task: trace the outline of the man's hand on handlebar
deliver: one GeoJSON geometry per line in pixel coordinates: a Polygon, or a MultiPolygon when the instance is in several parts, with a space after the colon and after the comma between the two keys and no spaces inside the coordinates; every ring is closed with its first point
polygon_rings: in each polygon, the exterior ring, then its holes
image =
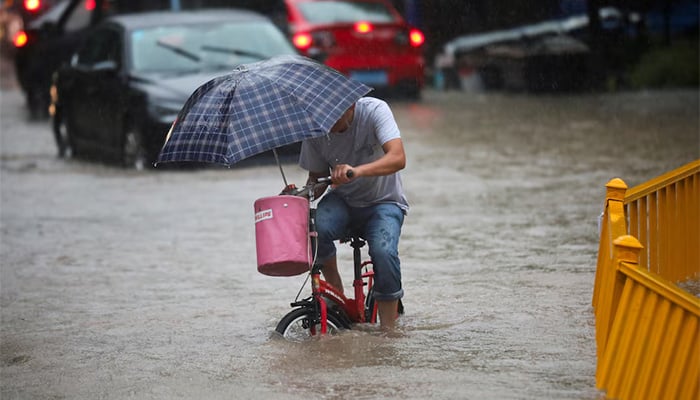
{"type": "Polygon", "coordinates": [[[331,178],[334,185],[341,185],[350,182],[354,178],[354,174],[353,167],[347,164],[337,164],[333,169],[331,173],[331,178]]]}
{"type": "Polygon", "coordinates": [[[299,190],[294,183],[287,185],[280,193],[280,195],[298,195],[296,194],[300,191],[299,190]]]}

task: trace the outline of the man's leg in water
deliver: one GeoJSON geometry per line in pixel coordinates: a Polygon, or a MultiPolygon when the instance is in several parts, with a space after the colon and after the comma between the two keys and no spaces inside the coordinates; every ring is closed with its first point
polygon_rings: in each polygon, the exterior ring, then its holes
{"type": "Polygon", "coordinates": [[[363,209],[353,209],[352,217],[362,217],[366,222],[364,230],[364,236],[367,241],[374,268],[374,297],[377,302],[380,321],[382,329],[393,330],[398,314],[398,301],[403,295],[398,247],[399,239],[404,218],[403,210],[395,204],[380,204],[363,209]]]}
{"type": "Polygon", "coordinates": [[[323,266],[322,273],[325,281],[332,285],[342,293],[344,292],[343,284],[342,283],[342,279],[338,271],[337,263],[337,259],[335,255],[323,262],[323,266]]]}
{"type": "Polygon", "coordinates": [[[398,317],[398,300],[381,301],[377,300],[378,311],[380,320],[380,325],[383,330],[394,330],[396,325],[396,321],[398,317]]]}

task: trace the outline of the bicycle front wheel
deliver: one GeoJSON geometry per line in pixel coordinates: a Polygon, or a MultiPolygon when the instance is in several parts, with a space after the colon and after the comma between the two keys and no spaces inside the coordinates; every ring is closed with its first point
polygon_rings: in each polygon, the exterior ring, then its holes
{"type": "MultiPolygon", "coordinates": [[[[298,308],[293,310],[280,320],[275,330],[286,339],[292,341],[305,341],[320,335],[321,331],[321,325],[318,317],[315,316],[313,310],[306,308],[298,308]]],[[[335,314],[329,312],[327,315],[327,334],[337,334],[340,330],[345,329],[345,326],[335,314]]]]}

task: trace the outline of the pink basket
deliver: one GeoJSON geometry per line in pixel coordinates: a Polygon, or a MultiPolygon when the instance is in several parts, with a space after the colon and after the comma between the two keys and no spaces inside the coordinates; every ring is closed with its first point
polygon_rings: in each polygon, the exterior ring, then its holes
{"type": "Polygon", "coordinates": [[[254,202],[256,237],[256,244],[258,271],[263,274],[271,276],[292,276],[302,274],[309,271],[311,260],[309,229],[309,204],[308,199],[296,196],[281,195],[270,197],[260,198],[254,202]]]}

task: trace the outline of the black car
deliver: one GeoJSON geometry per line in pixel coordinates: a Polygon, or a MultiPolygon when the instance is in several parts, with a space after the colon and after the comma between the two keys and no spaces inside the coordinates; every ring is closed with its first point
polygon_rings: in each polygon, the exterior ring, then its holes
{"type": "Polygon", "coordinates": [[[295,50],[282,31],[265,16],[251,11],[226,9],[180,12],[152,12],[109,17],[95,29],[68,65],[59,69],[52,89],[55,109],[53,124],[61,153],[69,149],[74,156],[99,155],[100,159],[121,161],[125,166],[140,168],[150,165],[156,158],[169,128],[190,94],[200,85],[217,76],[225,74],[239,64],[253,62],[283,54],[297,54],[295,50]]]}
{"type": "Polygon", "coordinates": [[[187,10],[207,8],[235,7],[248,9],[262,13],[274,19],[283,30],[285,21],[283,0],[148,0],[44,0],[39,3],[41,8],[32,14],[31,22],[26,21],[23,33],[25,38],[14,51],[16,75],[27,101],[28,108],[33,118],[48,118],[49,94],[52,74],[63,64],[68,62],[71,56],[90,34],[95,25],[112,15],[168,10],[187,10]]]}

